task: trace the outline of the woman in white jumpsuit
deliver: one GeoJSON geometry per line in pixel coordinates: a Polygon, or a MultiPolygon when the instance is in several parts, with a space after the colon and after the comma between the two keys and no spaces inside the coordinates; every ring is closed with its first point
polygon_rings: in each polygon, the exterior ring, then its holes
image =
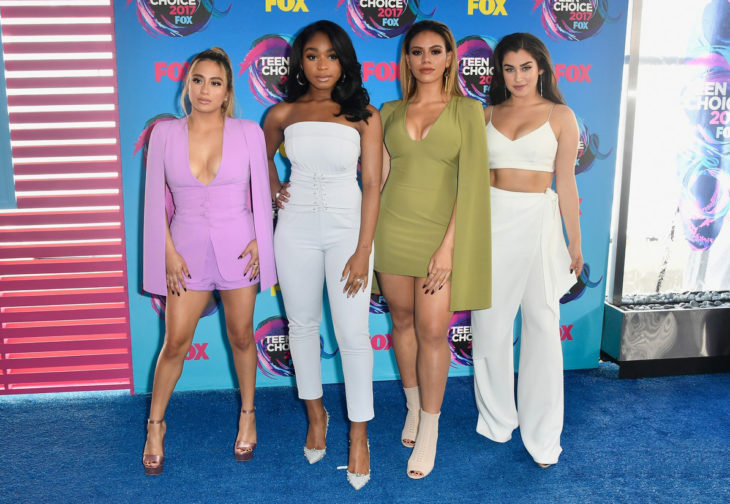
{"type": "Polygon", "coordinates": [[[566,105],[556,85],[549,53],[542,42],[530,34],[517,33],[504,37],[494,50],[495,72],[490,91],[491,106],[485,109],[486,134],[489,154],[492,240],[492,308],[472,312],[474,379],[478,412],[477,432],[496,442],[507,442],[518,425],[525,447],[538,465],[548,467],[558,461],[563,420],[563,363],[559,327],[559,298],[574,284],[583,267],[579,218],[579,203],[574,171],[579,141],[579,132],[574,114],[566,105]],[[519,307],[522,317],[517,405],[514,394],[513,325],[519,307]],[[561,212],[568,239],[567,248],[563,235],[561,212]],[[556,192],[551,189],[554,175],[556,192]]]}
{"type": "Polygon", "coordinates": [[[382,136],[379,112],[371,106],[360,76],[360,67],[350,40],[342,28],[330,21],[318,21],[304,28],[292,45],[289,77],[281,86],[287,98],[268,112],[264,125],[272,190],[280,209],[274,240],[275,259],[289,328],[289,343],[295,371],[299,397],[305,401],[309,423],[304,454],[310,465],[324,458],[329,415],[321,403],[323,394],[320,367],[320,333],[323,287],[326,283],[332,319],[342,361],[350,432],[350,447],[347,479],[354,488],[360,489],[370,479],[367,422],[374,417],[372,387],[373,357],[368,324],[373,259],[371,251],[379,206],[379,193],[382,162],[382,136]],[[273,160],[283,138],[291,167],[290,183],[281,185],[273,160]],[[361,161],[362,192],[357,183],[358,157],[361,161]]]}

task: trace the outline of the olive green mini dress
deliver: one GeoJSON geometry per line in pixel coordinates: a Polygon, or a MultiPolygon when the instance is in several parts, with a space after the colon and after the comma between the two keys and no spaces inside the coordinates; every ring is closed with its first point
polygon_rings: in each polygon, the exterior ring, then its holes
{"type": "Polygon", "coordinates": [[[451,311],[489,308],[491,301],[491,262],[489,193],[490,183],[482,105],[475,100],[463,97],[452,97],[423,140],[417,141],[410,137],[405,126],[407,102],[402,100],[385,103],[381,110],[385,145],[390,156],[390,171],[381,196],[381,205],[375,236],[374,268],[376,272],[426,278],[430,258],[441,244],[456,204],[454,253],[451,281],[451,311]]]}

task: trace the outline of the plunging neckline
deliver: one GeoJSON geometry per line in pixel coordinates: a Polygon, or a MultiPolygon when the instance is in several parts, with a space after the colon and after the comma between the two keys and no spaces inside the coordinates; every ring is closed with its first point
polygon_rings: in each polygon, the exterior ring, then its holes
{"type": "MultiPolygon", "coordinates": [[[[510,142],[515,142],[522,139],[527,137],[537,132],[543,128],[547,125],[549,125],[549,119],[542,124],[536,128],[525,134],[520,136],[513,139],[509,138],[508,136],[503,133],[495,126],[490,117],[489,125],[491,125],[494,130],[503,137],[510,142]]],[[[553,135],[554,137],[554,132],[553,135]]]]}
{"type": "Polygon", "coordinates": [[[221,146],[221,158],[216,173],[209,183],[205,184],[201,181],[192,173],[190,161],[190,147],[189,128],[187,119],[186,117],[185,124],[186,152],[188,169],[187,171],[194,180],[204,187],[209,187],[216,181],[224,164],[223,164],[225,152],[225,136],[228,117],[224,117],[221,146]]]}
{"type": "Polygon", "coordinates": [[[403,119],[403,127],[407,137],[413,142],[420,143],[427,139],[433,129],[439,121],[444,114],[445,110],[449,107],[452,102],[454,98],[450,96],[449,100],[433,122],[429,127],[427,132],[425,136],[418,140],[413,138],[408,131],[407,126],[407,111],[409,103],[410,102],[406,101],[403,119]]]}

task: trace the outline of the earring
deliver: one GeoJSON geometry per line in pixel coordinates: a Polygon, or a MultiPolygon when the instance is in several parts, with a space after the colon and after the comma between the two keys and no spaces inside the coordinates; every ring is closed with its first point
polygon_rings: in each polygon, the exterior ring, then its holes
{"type": "Polygon", "coordinates": [[[305,86],[305,82],[302,82],[301,79],[300,75],[300,71],[297,71],[296,75],[296,79],[297,83],[301,86],[305,86]]]}
{"type": "Polygon", "coordinates": [[[539,76],[540,90],[540,94],[542,98],[543,95],[543,86],[542,75],[539,76]]]}
{"type": "Polygon", "coordinates": [[[340,77],[339,82],[341,84],[344,84],[346,80],[346,73],[343,72],[341,75],[341,79],[340,77]]]}
{"type": "Polygon", "coordinates": [[[504,89],[505,101],[508,97],[507,94],[507,90],[506,85],[504,89]]]}
{"type": "Polygon", "coordinates": [[[449,84],[449,81],[448,68],[444,74],[444,89],[447,89],[449,84]]]}

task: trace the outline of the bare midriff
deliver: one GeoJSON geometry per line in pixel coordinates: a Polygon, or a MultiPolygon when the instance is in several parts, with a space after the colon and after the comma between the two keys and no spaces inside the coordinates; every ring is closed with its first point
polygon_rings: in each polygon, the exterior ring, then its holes
{"type": "Polygon", "coordinates": [[[540,193],[544,192],[552,185],[553,173],[523,169],[502,168],[490,170],[490,185],[501,190],[517,192],[529,192],[540,193]]]}

